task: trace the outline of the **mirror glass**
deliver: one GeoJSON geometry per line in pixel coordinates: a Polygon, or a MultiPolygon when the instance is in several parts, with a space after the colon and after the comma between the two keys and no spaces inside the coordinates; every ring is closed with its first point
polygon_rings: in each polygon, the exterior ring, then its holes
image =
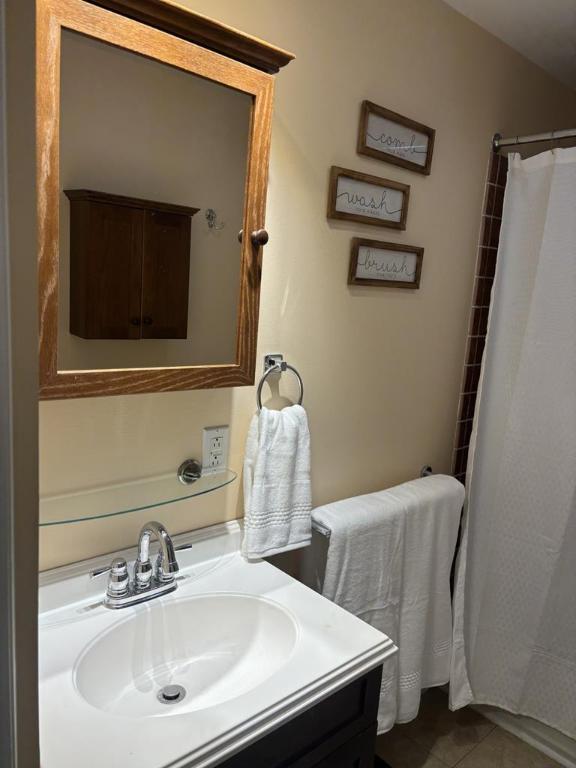
{"type": "Polygon", "coordinates": [[[60,114],[60,202],[58,362],[59,371],[165,367],[234,363],[236,358],[237,322],[240,286],[241,246],[237,237],[242,228],[252,102],[250,95],[65,29],[62,36],[60,114]]]}

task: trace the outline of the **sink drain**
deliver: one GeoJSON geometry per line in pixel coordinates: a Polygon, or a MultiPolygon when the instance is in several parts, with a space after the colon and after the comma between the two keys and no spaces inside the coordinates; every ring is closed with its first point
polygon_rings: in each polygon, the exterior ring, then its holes
{"type": "Polygon", "coordinates": [[[164,704],[174,704],[183,700],[186,695],[186,690],[182,685],[166,685],[158,692],[157,697],[160,702],[164,704]]]}

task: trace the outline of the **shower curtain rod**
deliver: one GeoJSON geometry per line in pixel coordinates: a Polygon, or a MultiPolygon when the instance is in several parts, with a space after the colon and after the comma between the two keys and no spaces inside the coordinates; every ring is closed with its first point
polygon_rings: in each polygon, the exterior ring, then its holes
{"type": "Polygon", "coordinates": [[[493,138],[493,149],[497,152],[500,148],[523,144],[547,141],[553,141],[561,139],[576,139],[576,128],[571,129],[566,129],[531,135],[523,136],[518,136],[507,138],[503,138],[500,134],[496,133],[493,138]]]}

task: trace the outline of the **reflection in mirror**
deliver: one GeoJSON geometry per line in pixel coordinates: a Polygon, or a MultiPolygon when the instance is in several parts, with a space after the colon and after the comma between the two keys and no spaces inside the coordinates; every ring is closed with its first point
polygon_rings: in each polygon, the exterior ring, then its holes
{"type": "Polygon", "coordinates": [[[60,211],[58,345],[58,370],[144,368],[234,363],[236,356],[237,324],[241,254],[237,233],[242,228],[252,96],[73,32],[62,31],[60,125],[60,211]]]}

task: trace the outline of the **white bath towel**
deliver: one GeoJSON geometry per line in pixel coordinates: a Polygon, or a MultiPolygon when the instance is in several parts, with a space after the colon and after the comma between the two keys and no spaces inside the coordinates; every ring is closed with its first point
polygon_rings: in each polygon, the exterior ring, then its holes
{"type": "Polygon", "coordinates": [[[253,417],[247,438],[244,467],[244,503],[245,509],[243,553],[248,559],[259,558],[309,545],[311,537],[310,439],[306,411],[299,405],[294,405],[279,411],[270,410],[264,407],[253,417]]]}
{"type": "Polygon", "coordinates": [[[449,578],[464,497],[464,487],[452,477],[436,475],[406,483],[388,490],[337,502],[313,510],[313,526],[330,537],[322,594],[389,636],[399,648],[399,653],[387,661],[384,670],[378,719],[378,733],[391,730],[395,722],[408,722],[417,716],[422,688],[445,684],[449,678],[451,650],[452,620],[449,578]]]}

